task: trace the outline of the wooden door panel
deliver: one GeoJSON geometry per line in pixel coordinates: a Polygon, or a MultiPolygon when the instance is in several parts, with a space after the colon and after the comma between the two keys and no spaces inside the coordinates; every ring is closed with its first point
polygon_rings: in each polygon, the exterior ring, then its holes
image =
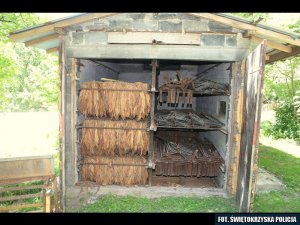
{"type": "Polygon", "coordinates": [[[240,155],[238,175],[237,193],[236,197],[240,212],[249,212],[251,207],[250,206],[253,201],[255,187],[257,164],[258,136],[259,132],[259,128],[261,105],[261,101],[263,82],[263,78],[266,43],[265,39],[261,44],[256,47],[248,56],[246,60],[246,66],[244,86],[243,118],[241,138],[240,155]]]}

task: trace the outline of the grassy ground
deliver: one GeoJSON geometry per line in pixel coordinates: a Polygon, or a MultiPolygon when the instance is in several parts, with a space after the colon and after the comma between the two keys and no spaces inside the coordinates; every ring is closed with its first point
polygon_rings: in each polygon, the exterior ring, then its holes
{"type": "Polygon", "coordinates": [[[264,168],[274,174],[284,182],[284,183],[288,187],[283,190],[279,191],[275,191],[268,193],[264,193],[256,195],[254,203],[254,212],[300,212],[300,158],[296,158],[277,149],[271,147],[265,146],[260,146],[259,161],[260,167],[264,168]]]}
{"type": "MultiPolygon", "coordinates": [[[[36,189],[24,190],[9,191],[3,192],[0,193],[0,197],[8,197],[22,195],[32,194],[36,194],[41,192],[41,189],[39,188],[36,189]]],[[[41,203],[42,201],[41,197],[36,197],[27,199],[20,200],[16,200],[10,201],[0,202],[0,207],[5,206],[9,206],[14,204],[15,203],[22,204],[37,203],[41,203]]],[[[15,187],[39,185],[43,184],[43,181],[36,181],[32,182],[29,182],[4,186],[5,187],[15,187]]],[[[39,209],[36,207],[31,207],[33,208],[28,208],[22,209],[19,211],[26,212],[39,209]]]]}
{"type": "Polygon", "coordinates": [[[236,208],[234,198],[210,197],[205,198],[187,197],[165,197],[154,199],[150,199],[139,197],[127,196],[123,197],[119,197],[111,195],[106,195],[99,199],[96,203],[87,205],[81,208],[79,212],[235,212],[236,208]]]}
{"type": "MultiPolygon", "coordinates": [[[[194,197],[166,197],[154,199],[150,199],[130,196],[120,197],[108,195],[101,198],[93,204],[86,205],[81,208],[79,212],[237,212],[237,208],[233,197],[229,198],[215,197],[200,198],[194,197]]],[[[292,156],[274,148],[261,145],[259,155],[259,165],[274,174],[282,180],[288,188],[278,191],[256,195],[254,205],[254,212],[300,212],[300,174],[300,159],[292,156]]]]}

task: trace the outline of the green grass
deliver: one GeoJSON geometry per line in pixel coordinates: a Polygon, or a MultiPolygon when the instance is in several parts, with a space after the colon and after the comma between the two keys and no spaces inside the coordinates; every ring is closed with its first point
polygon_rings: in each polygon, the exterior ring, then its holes
{"type": "Polygon", "coordinates": [[[275,191],[268,193],[263,193],[255,195],[254,208],[254,212],[300,212],[300,159],[292,156],[272,147],[266,146],[261,145],[259,153],[259,163],[260,167],[264,168],[274,174],[283,181],[287,188],[280,191],[275,191]]]}
{"type": "MultiPolygon", "coordinates": [[[[39,188],[36,189],[22,190],[9,191],[3,192],[0,193],[0,197],[5,197],[21,195],[34,194],[38,193],[42,190],[39,188]]],[[[34,197],[36,198],[32,198],[20,200],[16,200],[0,202],[0,206],[8,206],[12,205],[17,202],[19,203],[17,204],[34,203],[41,203],[42,201],[41,197],[34,197]]],[[[17,184],[7,185],[2,187],[19,187],[35,185],[39,185],[43,184],[43,181],[34,181],[32,182],[26,182],[17,184]]],[[[19,211],[23,212],[26,212],[39,209],[36,207],[31,207],[33,208],[28,208],[22,209],[19,211]]]]}
{"type": "Polygon", "coordinates": [[[283,152],[277,149],[267,146],[260,145],[259,157],[259,161],[260,167],[264,168],[274,174],[286,184],[288,188],[290,188],[297,192],[300,192],[300,158],[297,158],[289,154],[283,152]]]}
{"type": "Polygon", "coordinates": [[[292,191],[293,190],[288,189],[286,190],[279,191],[275,191],[268,193],[262,193],[255,196],[254,207],[254,212],[300,212],[300,194],[292,191]]]}
{"type": "Polygon", "coordinates": [[[164,197],[153,199],[146,199],[148,198],[130,196],[120,197],[112,195],[105,195],[100,198],[96,203],[87,205],[82,207],[79,211],[82,212],[233,212],[237,211],[235,203],[234,198],[210,197],[203,198],[191,197],[164,197]]]}

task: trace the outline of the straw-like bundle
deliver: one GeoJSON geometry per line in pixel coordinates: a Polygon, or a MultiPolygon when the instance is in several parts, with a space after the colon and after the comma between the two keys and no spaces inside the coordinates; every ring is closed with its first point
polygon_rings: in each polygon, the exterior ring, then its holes
{"type": "Polygon", "coordinates": [[[138,184],[143,185],[147,183],[148,175],[146,165],[146,159],[142,157],[86,157],[83,164],[82,169],[82,179],[86,181],[90,181],[95,182],[102,185],[109,185],[113,184],[122,185],[131,185],[138,184]]]}
{"type": "Polygon", "coordinates": [[[140,155],[146,155],[148,150],[149,142],[149,132],[146,130],[148,125],[147,121],[123,120],[114,121],[106,119],[101,120],[84,120],[83,125],[82,136],[80,146],[81,152],[83,156],[96,156],[94,155],[113,156],[117,155],[120,156],[137,154],[140,155]],[[135,129],[146,129],[144,130],[133,130],[135,129]],[[104,129],[106,128],[115,128],[113,129],[104,129]],[[91,128],[93,127],[99,127],[97,128],[91,128]],[[127,129],[120,129],[125,128],[127,129]]]}
{"type": "Polygon", "coordinates": [[[86,117],[88,116],[105,117],[110,117],[114,119],[118,119],[120,118],[124,119],[128,118],[140,120],[148,116],[150,112],[150,94],[147,92],[148,88],[148,84],[139,82],[134,83],[120,82],[103,82],[92,81],[83,83],[81,87],[82,89],[79,96],[78,107],[79,111],[86,117]],[[136,91],[141,90],[143,91],[136,91]]]}

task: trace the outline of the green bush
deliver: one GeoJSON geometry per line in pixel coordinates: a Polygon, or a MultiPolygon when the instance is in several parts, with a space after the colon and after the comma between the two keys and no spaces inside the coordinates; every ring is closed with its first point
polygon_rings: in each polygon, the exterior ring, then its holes
{"type": "Polygon", "coordinates": [[[274,124],[271,124],[273,123],[269,121],[265,121],[261,123],[260,126],[261,130],[263,134],[264,135],[270,137],[268,136],[272,136],[272,133],[274,124]]]}
{"type": "Polygon", "coordinates": [[[263,134],[267,136],[271,136],[275,139],[283,138],[298,139],[300,138],[300,125],[294,113],[294,108],[292,103],[290,102],[285,102],[275,109],[275,119],[276,117],[275,124],[273,124],[269,121],[262,123],[261,127],[263,134]]]}
{"type": "Polygon", "coordinates": [[[296,94],[293,99],[293,104],[296,109],[296,113],[299,121],[300,121],[300,90],[298,90],[297,89],[296,94]]]}

